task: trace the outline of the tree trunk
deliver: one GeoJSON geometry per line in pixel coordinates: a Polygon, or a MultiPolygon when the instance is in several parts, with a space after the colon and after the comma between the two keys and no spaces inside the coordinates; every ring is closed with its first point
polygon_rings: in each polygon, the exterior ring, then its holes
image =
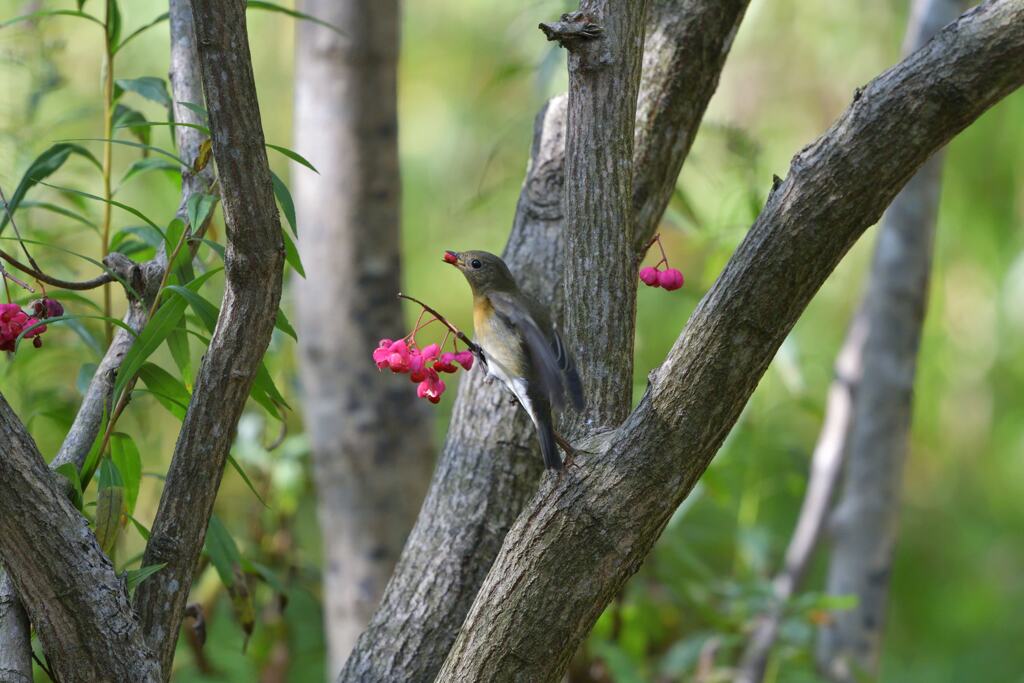
{"type": "Polygon", "coordinates": [[[587,452],[560,478],[548,478],[507,535],[439,675],[439,680],[558,681],[575,649],[611,599],[641,564],[669,519],[711,461],[794,323],[854,241],[880,216],[902,186],[928,158],[977,117],[1024,82],[1024,6],[1017,0],[992,0],[966,14],[923,48],[858,91],[849,110],[818,140],[795,155],[788,175],[769,196],[766,206],[708,294],[703,299],[660,368],[651,373],[650,386],[638,406],[620,427],[582,442],[587,452]]]}
{"type": "Polygon", "coordinates": [[[31,652],[30,627],[27,615],[17,595],[13,584],[6,572],[0,571],[0,681],[7,683],[33,683],[31,652]]]}
{"type": "Polygon", "coordinates": [[[273,193],[248,44],[243,0],[193,0],[191,4],[201,76],[209,115],[213,154],[219,179],[227,236],[225,263],[225,292],[216,327],[196,377],[194,391],[176,444],[142,565],[167,564],[138,587],[134,600],[149,644],[156,652],[166,678],[169,674],[189,591],[237,423],[271,337],[280,298],[284,254],[279,217],[273,193]]]}
{"type": "MultiPolygon", "coordinates": [[[[446,442],[424,504],[382,602],[339,677],[343,681],[433,681],[510,526],[533,495],[541,469],[533,429],[524,413],[508,403],[504,389],[481,383],[482,372],[474,371],[462,380],[446,442]]],[[[667,203],[746,8],[748,0],[658,0],[650,6],[642,78],[638,100],[634,149],[635,244],[648,241],[667,203]]],[[[550,305],[556,320],[561,320],[564,307],[562,275],[565,244],[563,201],[565,147],[566,97],[551,100],[536,117],[530,160],[504,257],[523,289],[550,305]]]]}
{"type": "Polygon", "coordinates": [[[336,675],[376,608],[423,500],[435,456],[428,409],[412,390],[375,370],[368,354],[381,337],[399,338],[406,332],[400,299],[400,188],[396,81],[399,44],[399,8],[397,0],[304,0],[301,10],[343,29],[345,36],[310,22],[299,22],[295,70],[295,138],[297,150],[318,168],[320,176],[297,167],[293,187],[301,230],[299,244],[307,278],[295,280],[304,419],[312,446],[318,492],[318,509],[324,550],[323,587],[330,674],[336,675]]]}
{"type": "MultiPolygon", "coordinates": [[[[892,560],[898,529],[901,482],[909,435],[917,354],[926,308],[935,226],[940,194],[943,154],[939,152],[923,165],[890,206],[881,227],[862,310],[867,330],[863,351],[861,380],[855,398],[845,468],[843,492],[830,521],[832,543],[827,590],[832,595],[856,595],[858,604],[851,610],[839,612],[819,631],[818,664],[832,681],[857,681],[864,672],[877,677],[892,560]]],[[[914,0],[903,52],[915,52],[958,14],[960,0],[914,0]]]]}

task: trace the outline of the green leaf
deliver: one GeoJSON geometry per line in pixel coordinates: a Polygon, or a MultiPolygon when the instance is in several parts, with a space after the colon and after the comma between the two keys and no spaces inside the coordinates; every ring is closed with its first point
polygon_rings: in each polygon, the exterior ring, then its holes
{"type": "MultiPolygon", "coordinates": [[[[177,327],[178,321],[184,313],[186,302],[178,297],[172,297],[163,302],[124,357],[115,382],[113,397],[115,404],[119,400],[121,392],[129,381],[149,357],[163,342],[173,329],[177,327]]],[[[218,267],[198,277],[185,287],[191,291],[197,290],[203,283],[220,270],[218,267]]]]}
{"type": "MultiPolygon", "coordinates": [[[[122,478],[125,492],[125,502],[127,514],[133,514],[137,499],[140,485],[142,464],[139,452],[133,440],[128,434],[115,432],[110,437],[111,459],[122,478]]],[[[101,467],[101,487],[103,475],[101,467]]]]}
{"type": "Polygon", "coordinates": [[[80,321],[73,319],[66,319],[67,326],[74,331],[96,355],[100,356],[106,351],[101,343],[80,321]]]}
{"type": "Polygon", "coordinates": [[[172,101],[168,91],[166,83],[162,78],[148,76],[131,79],[119,79],[115,80],[115,84],[123,91],[129,91],[139,95],[147,99],[167,107],[171,105],[172,101]]]}
{"type": "MultiPolygon", "coordinates": [[[[145,121],[143,125],[148,128],[157,127],[184,127],[199,130],[209,137],[210,133],[208,126],[185,122],[179,122],[171,121],[163,122],[145,121]]],[[[126,126],[114,126],[117,128],[126,126]]]]}
{"type": "Polygon", "coordinates": [[[71,188],[63,187],[43,182],[38,183],[40,184],[55,189],[97,201],[110,204],[128,212],[134,215],[153,227],[159,230],[156,224],[141,212],[134,208],[125,204],[112,199],[110,200],[78,190],[71,188]]]}
{"type": "Polygon", "coordinates": [[[275,150],[318,174],[320,173],[311,163],[295,151],[285,147],[269,143],[265,143],[268,148],[275,150]]]}
{"type": "Polygon", "coordinates": [[[182,382],[160,367],[152,363],[144,363],[138,370],[139,377],[150,391],[165,408],[179,419],[183,420],[192,396],[182,382]]]}
{"type": "Polygon", "coordinates": [[[295,331],[283,310],[279,308],[275,320],[275,327],[291,337],[297,342],[297,335],[295,331]]]}
{"type": "MultiPolygon", "coordinates": [[[[159,564],[149,565],[133,570],[126,571],[126,581],[128,592],[133,593],[136,588],[147,578],[158,572],[166,566],[166,563],[157,563],[159,564]]],[[[136,520],[132,519],[133,523],[136,520]]]]}
{"type": "Polygon", "coordinates": [[[28,200],[24,200],[20,202],[20,209],[38,208],[49,211],[70,218],[87,226],[98,232],[98,226],[92,221],[80,214],[55,204],[42,201],[28,200]]]}
{"type": "Polygon", "coordinates": [[[290,192],[285,184],[275,173],[271,172],[273,189],[276,198],[294,235],[298,237],[297,228],[296,213],[293,200],[291,196],[290,192]]]}
{"type": "MultiPolygon", "coordinates": [[[[150,129],[144,116],[136,110],[121,104],[117,104],[113,116],[113,129],[127,129],[144,145],[148,146],[150,142],[150,129]]],[[[148,150],[143,150],[144,158],[148,150]]]]}
{"type": "Polygon", "coordinates": [[[107,43],[112,53],[116,49],[120,39],[121,29],[121,14],[118,5],[117,0],[106,0],[108,4],[108,12],[106,25],[107,33],[107,43]]]}
{"type": "Polygon", "coordinates": [[[108,137],[74,137],[65,141],[70,142],[109,142],[112,144],[123,144],[130,147],[135,147],[139,150],[145,150],[163,155],[169,159],[178,163],[187,168],[188,164],[184,163],[181,158],[169,152],[162,147],[158,147],[151,144],[143,144],[140,142],[133,142],[130,140],[118,140],[108,137]]]}
{"type": "Polygon", "coordinates": [[[282,595],[286,595],[288,591],[277,575],[269,568],[262,564],[243,559],[243,566],[247,572],[257,574],[278,593],[282,595]]]}
{"type": "Polygon", "coordinates": [[[190,390],[193,374],[190,349],[185,319],[183,316],[176,328],[172,330],[167,339],[167,343],[174,361],[179,370],[185,389],[190,390]]]}
{"type": "Polygon", "coordinates": [[[121,320],[107,316],[97,315],[66,315],[39,321],[27,327],[23,328],[15,340],[16,348],[26,336],[34,330],[42,326],[48,326],[56,323],[70,320],[85,319],[96,319],[105,321],[126,330],[133,335],[135,334],[134,330],[121,320]]]}
{"type": "Polygon", "coordinates": [[[70,486],[71,500],[80,513],[83,509],[83,493],[81,481],[77,467],[74,463],[69,462],[62,465],[54,470],[68,481],[70,486]]]}
{"type": "Polygon", "coordinates": [[[255,0],[248,0],[247,5],[247,9],[259,9],[269,11],[282,13],[295,18],[305,20],[325,27],[343,36],[347,35],[341,29],[329,23],[307,14],[290,9],[273,3],[255,0]]]}
{"type": "Polygon", "coordinates": [[[208,527],[205,543],[206,551],[224,585],[229,587],[235,584],[235,568],[241,568],[241,555],[234,540],[226,528],[216,515],[211,515],[208,527]]]}
{"type": "Polygon", "coordinates": [[[177,250],[178,252],[173,261],[167,265],[172,273],[188,265],[191,259],[190,253],[183,241],[186,236],[186,228],[185,224],[182,220],[175,218],[169,223],[164,235],[164,245],[168,259],[177,250]]]}
{"type": "Polygon", "coordinates": [[[178,101],[177,103],[195,113],[199,116],[202,121],[208,125],[209,117],[207,110],[202,106],[195,103],[182,101],[178,101]]]}
{"type": "Polygon", "coordinates": [[[0,29],[24,21],[29,21],[41,18],[45,18],[57,16],[68,16],[86,19],[101,26],[104,25],[103,21],[90,14],[81,11],[71,10],[50,10],[46,11],[41,11],[19,16],[0,23],[0,29]]]}
{"type": "Polygon", "coordinates": [[[150,530],[145,527],[141,522],[131,515],[127,515],[128,519],[132,522],[138,532],[143,539],[144,540],[148,541],[150,537],[150,530]]]}
{"type": "Polygon", "coordinates": [[[264,507],[270,509],[270,507],[260,495],[243,469],[230,453],[228,455],[228,461],[240,476],[249,489],[264,507]]]}
{"type": "Polygon", "coordinates": [[[144,25],[125,37],[123,41],[113,49],[112,53],[115,54],[128,43],[145,31],[169,19],[169,13],[164,12],[149,23],[144,25]]]}
{"type": "Polygon", "coordinates": [[[96,363],[84,363],[80,368],[76,381],[76,387],[80,394],[85,395],[98,366],[96,363]]]}
{"type": "Polygon", "coordinates": [[[284,244],[286,261],[301,277],[305,278],[305,274],[297,248],[287,231],[282,230],[282,235],[284,244]]]}
{"type": "Polygon", "coordinates": [[[95,533],[100,546],[108,556],[112,556],[114,551],[121,526],[121,518],[125,510],[125,488],[116,467],[110,459],[103,459],[100,468],[100,480],[95,517],[95,533]]]}
{"type": "MultiPolygon", "coordinates": [[[[88,160],[98,168],[102,170],[102,166],[92,153],[82,146],[63,141],[50,147],[42,153],[31,163],[8,201],[9,212],[13,214],[29,189],[57,171],[72,154],[76,154],[88,160]]],[[[0,231],[5,227],[9,219],[8,212],[4,210],[0,216],[0,231]]]]}
{"type": "Polygon", "coordinates": [[[83,490],[87,488],[90,481],[95,471],[101,455],[101,447],[103,443],[103,438],[108,422],[109,415],[107,407],[104,406],[99,429],[88,454],[87,455],[80,472],[81,481],[83,490]]]}
{"type": "Polygon", "coordinates": [[[120,180],[119,187],[123,185],[131,178],[142,173],[153,171],[171,172],[176,174],[180,173],[180,167],[177,165],[163,159],[154,157],[145,157],[132,163],[120,180]]]}
{"type": "Polygon", "coordinates": [[[201,193],[197,193],[189,196],[186,207],[189,224],[194,232],[197,232],[205,223],[209,219],[218,200],[217,196],[201,193]]]}
{"type": "Polygon", "coordinates": [[[196,292],[184,287],[176,285],[170,285],[165,288],[180,297],[190,305],[197,316],[211,334],[216,326],[219,313],[219,308],[196,292]]]}

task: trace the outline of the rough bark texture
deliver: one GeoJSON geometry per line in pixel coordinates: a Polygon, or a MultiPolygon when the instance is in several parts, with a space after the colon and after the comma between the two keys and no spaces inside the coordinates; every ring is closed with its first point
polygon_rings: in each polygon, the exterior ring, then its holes
{"type": "Polygon", "coordinates": [[[64,683],[106,680],[147,682],[160,680],[160,666],[144,642],[142,631],[131,608],[125,587],[97,542],[85,518],[72,506],[56,476],[48,469],[30,435],[2,396],[0,398],[0,483],[0,550],[9,576],[28,613],[56,675],[64,683]]]}
{"type": "MultiPolygon", "coordinates": [[[[857,595],[857,607],[835,614],[829,624],[821,629],[817,652],[820,667],[832,681],[859,681],[861,671],[877,677],[893,550],[897,538],[902,474],[909,436],[917,354],[926,308],[935,226],[939,203],[943,157],[941,151],[924,164],[892,203],[881,226],[862,312],[867,328],[862,360],[862,381],[855,395],[845,468],[843,493],[829,524],[833,543],[826,589],[834,595],[857,595]]],[[[962,3],[958,0],[916,0],[904,44],[904,53],[914,52],[957,15],[962,3]]]]}
{"type": "Polygon", "coordinates": [[[920,50],[861,89],[847,112],[818,140],[794,156],[789,175],[769,197],[766,206],[662,364],[651,376],[649,389],[623,426],[582,444],[596,455],[582,455],[562,479],[548,478],[508,534],[438,676],[443,681],[557,681],[575,649],[610,600],[642,563],[670,516],[709,464],[785,337],[818,288],[861,233],[877,220],[900,188],[936,150],[1024,80],[1024,5],[1017,0],[994,0],[974,9],[920,50]]]}
{"type": "Polygon", "coordinates": [[[569,87],[565,166],[564,206],[567,238],[564,263],[566,297],[573,302],[566,318],[566,342],[575,355],[588,403],[585,414],[571,417],[580,433],[617,427],[628,414],[631,404],[637,272],[635,265],[632,176],[635,118],[642,59],[646,0],[583,0],[578,14],[603,29],[601,36],[564,43],[568,49],[569,87]]]}
{"type": "Polygon", "coordinates": [[[816,548],[832,502],[846,452],[846,446],[853,415],[853,398],[861,378],[862,353],[866,334],[866,323],[862,311],[853,320],[835,364],[835,375],[828,392],[823,423],[812,457],[807,486],[795,529],[786,550],[783,566],[773,580],[774,604],[770,611],[757,619],[736,675],[736,683],[757,683],[763,679],[770,654],[778,634],[788,600],[796,593],[816,548]]]}
{"type": "MultiPolygon", "coordinates": [[[[533,495],[542,469],[532,428],[524,413],[510,404],[502,388],[481,383],[483,372],[474,371],[461,381],[447,439],[425,501],[382,602],[341,673],[340,681],[433,681],[510,526],[533,495]]],[[[679,142],[671,145],[675,155],[650,156],[636,172],[642,183],[634,191],[635,207],[668,200],[654,199],[673,184],[722,67],[747,2],[672,0],[656,3],[648,23],[648,43],[640,89],[635,158],[642,159],[653,124],[675,126],[679,142]],[[668,123],[646,104],[655,102],[682,115],[668,123]],[[660,24],[684,19],[674,30],[661,30],[660,24]],[[681,60],[679,54],[692,54],[693,59],[681,60]]],[[[536,117],[530,160],[504,257],[522,287],[550,306],[556,320],[562,320],[563,303],[562,270],[565,239],[563,201],[566,110],[566,97],[561,95],[547,104],[536,117]]],[[[653,233],[655,221],[637,226],[637,236],[653,233]]],[[[666,145],[673,140],[671,131],[659,130],[656,135],[666,145]]],[[[639,208],[638,215],[654,215],[639,208]]]]}
{"type": "Polygon", "coordinates": [[[398,158],[397,81],[399,9],[397,0],[304,0],[301,10],[346,30],[345,36],[310,22],[298,22],[294,137],[297,150],[318,168],[320,176],[296,166],[293,187],[301,230],[299,244],[307,279],[295,279],[304,418],[313,451],[324,554],[323,591],[330,672],[338,672],[376,608],[421,505],[434,461],[433,434],[427,406],[410,388],[377,371],[367,355],[381,337],[398,338],[407,332],[397,292],[401,289],[400,238],[400,180],[398,158]],[[395,416],[401,416],[401,429],[395,429],[395,416]]]}
{"type": "Polygon", "coordinates": [[[246,32],[245,3],[241,0],[192,0],[192,10],[202,81],[209,113],[214,157],[219,175],[227,235],[225,266],[225,293],[217,325],[198,372],[192,397],[172,458],[143,564],[168,563],[162,570],[140,585],[135,599],[147,640],[168,673],[191,583],[237,422],[271,335],[280,298],[283,247],[278,214],[272,190],[246,32]]]}
{"type": "Polygon", "coordinates": [[[32,673],[30,625],[23,606],[18,598],[13,584],[6,572],[0,571],[0,681],[7,683],[32,683],[33,678],[32,673]]]}

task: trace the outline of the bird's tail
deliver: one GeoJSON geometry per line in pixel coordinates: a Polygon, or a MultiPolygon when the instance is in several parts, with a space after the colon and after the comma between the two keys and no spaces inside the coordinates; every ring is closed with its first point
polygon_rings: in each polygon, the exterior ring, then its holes
{"type": "Polygon", "coordinates": [[[558,449],[555,438],[553,426],[550,421],[546,421],[540,420],[537,425],[537,432],[540,443],[544,463],[546,468],[556,470],[560,470],[563,465],[558,449]]]}

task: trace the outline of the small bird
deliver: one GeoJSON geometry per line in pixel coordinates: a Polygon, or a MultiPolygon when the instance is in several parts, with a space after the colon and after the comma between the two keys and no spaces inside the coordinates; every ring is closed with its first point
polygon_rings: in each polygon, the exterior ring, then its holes
{"type": "Polygon", "coordinates": [[[496,255],[481,251],[454,252],[446,250],[443,260],[459,269],[467,279],[473,293],[475,340],[482,348],[488,374],[486,382],[497,377],[511,392],[529,415],[536,429],[545,466],[550,469],[560,470],[563,464],[558,452],[552,418],[552,406],[561,409],[568,399],[578,412],[585,407],[581,381],[572,357],[552,323],[546,310],[533,298],[521,291],[506,264],[496,255]]]}

